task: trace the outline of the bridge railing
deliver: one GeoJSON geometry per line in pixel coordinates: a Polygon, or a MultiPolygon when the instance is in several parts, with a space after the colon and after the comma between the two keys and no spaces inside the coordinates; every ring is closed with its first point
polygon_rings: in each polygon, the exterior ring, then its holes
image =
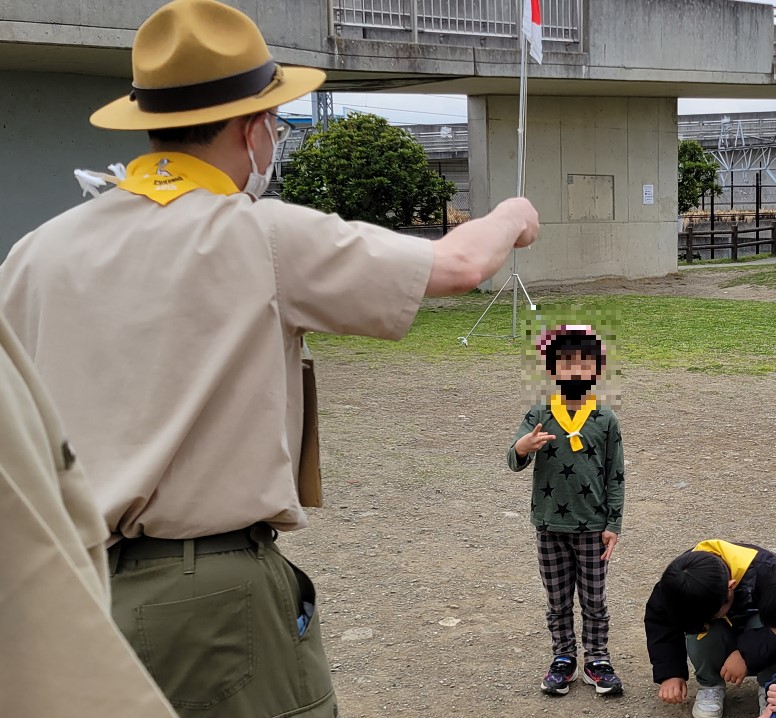
{"type": "Polygon", "coordinates": [[[704,143],[717,142],[720,147],[771,144],[776,143],[776,119],[770,118],[753,118],[749,119],[729,119],[694,121],[678,121],[679,139],[694,139],[704,143]]]}
{"type": "MultiPolygon", "coordinates": [[[[417,42],[420,33],[432,33],[516,38],[520,20],[517,0],[328,0],[330,21],[334,34],[346,26],[406,31],[411,37],[412,41],[417,42]]],[[[580,43],[582,38],[584,0],[541,0],[543,40],[570,43],[580,43]]]]}

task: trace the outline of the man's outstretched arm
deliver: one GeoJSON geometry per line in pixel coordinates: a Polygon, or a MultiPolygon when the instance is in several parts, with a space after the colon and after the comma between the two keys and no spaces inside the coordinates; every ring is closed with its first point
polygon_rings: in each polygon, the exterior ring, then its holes
{"type": "Polygon", "coordinates": [[[539,229],[538,215],[532,204],[525,198],[510,198],[500,203],[494,210],[484,217],[472,220],[457,227],[444,237],[433,243],[434,251],[433,266],[425,292],[425,296],[441,296],[464,293],[473,289],[495,274],[503,265],[513,248],[530,246],[538,237],[539,229]]]}

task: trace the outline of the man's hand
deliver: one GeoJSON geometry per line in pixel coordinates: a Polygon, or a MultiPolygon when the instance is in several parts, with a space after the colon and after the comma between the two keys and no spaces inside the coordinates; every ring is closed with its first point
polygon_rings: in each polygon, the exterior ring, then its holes
{"type": "Polygon", "coordinates": [[[540,227],[539,222],[538,214],[532,204],[524,198],[509,198],[501,203],[496,209],[500,211],[505,210],[514,217],[519,217],[525,224],[514,242],[514,246],[518,248],[530,246],[538,237],[540,227]]]}
{"type": "Polygon", "coordinates": [[[608,561],[612,554],[619,537],[617,533],[606,530],[602,532],[602,541],[605,547],[606,547],[604,552],[601,556],[601,560],[608,561]]]}
{"type": "Polygon", "coordinates": [[[685,680],[681,678],[671,678],[663,681],[660,685],[658,696],[661,700],[667,703],[674,704],[683,703],[687,696],[687,684],[685,680]]]}
{"type": "Polygon", "coordinates": [[[776,683],[772,683],[769,687],[767,691],[767,705],[772,708],[776,710],[776,683]]]}
{"type": "Polygon", "coordinates": [[[556,436],[542,431],[542,424],[538,423],[534,430],[530,434],[526,434],[517,441],[514,446],[516,452],[521,459],[524,459],[528,454],[533,453],[539,450],[548,442],[556,439],[556,436]]]}
{"type": "Polygon", "coordinates": [[[738,649],[728,656],[720,672],[721,677],[727,682],[737,685],[741,685],[748,672],[746,664],[738,649]]]}

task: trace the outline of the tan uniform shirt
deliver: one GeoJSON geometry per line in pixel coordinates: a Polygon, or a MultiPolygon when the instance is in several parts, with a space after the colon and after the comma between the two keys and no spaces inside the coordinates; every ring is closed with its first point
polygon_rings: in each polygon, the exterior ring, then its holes
{"type": "Polygon", "coordinates": [[[399,339],[409,329],[427,285],[433,254],[430,242],[273,200],[252,201],[245,194],[218,195],[199,188],[165,206],[121,189],[113,189],[43,225],[16,244],[0,272],[0,304],[46,381],[79,449],[101,508],[114,535],[182,538],[231,531],[264,519],[283,531],[306,525],[295,484],[302,427],[302,375],[299,340],[306,330],[399,339]]]}
{"type": "Polygon", "coordinates": [[[60,422],[29,361],[5,321],[0,316],[0,647],[0,715],[17,718],[114,716],[118,718],[169,718],[175,715],[110,619],[108,580],[104,542],[109,532],[98,512],[79,464],[64,438],[60,422]]]}

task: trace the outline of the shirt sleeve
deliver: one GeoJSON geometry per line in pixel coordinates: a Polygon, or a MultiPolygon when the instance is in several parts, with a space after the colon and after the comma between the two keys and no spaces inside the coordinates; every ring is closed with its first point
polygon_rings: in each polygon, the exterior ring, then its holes
{"type": "MultiPolygon", "coordinates": [[[[737,647],[747,666],[749,673],[758,673],[773,665],[776,660],[776,636],[767,626],[758,628],[747,628],[740,633],[737,640],[737,647]]],[[[776,568],[771,562],[764,562],[757,567],[756,576],[755,604],[759,607],[761,597],[776,594],[776,568]]]]}
{"type": "Polygon", "coordinates": [[[625,482],[625,470],[622,439],[618,417],[612,412],[610,418],[606,443],[606,486],[608,513],[606,530],[620,534],[622,529],[622,517],[624,508],[625,482]]]}
{"type": "Polygon", "coordinates": [[[670,678],[680,678],[687,680],[689,676],[687,665],[687,657],[684,632],[673,623],[658,583],[654,588],[647,603],[644,619],[648,651],[653,673],[653,681],[658,684],[670,678]]]}
{"type": "Polygon", "coordinates": [[[433,262],[433,249],[430,241],[397,233],[387,229],[361,222],[346,222],[336,215],[327,215],[315,210],[274,200],[263,200],[257,203],[271,220],[270,239],[275,260],[278,298],[282,318],[290,329],[299,333],[311,331],[339,334],[351,334],[389,339],[401,339],[409,329],[425,293],[433,262]]]}
{"type": "Polygon", "coordinates": [[[529,453],[526,457],[520,458],[515,449],[515,444],[519,439],[533,431],[539,420],[539,409],[534,406],[525,416],[521,424],[517,430],[513,438],[509,449],[507,453],[507,462],[511,470],[518,472],[523,470],[530,465],[534,457],[534,453],[529,453]]]}

